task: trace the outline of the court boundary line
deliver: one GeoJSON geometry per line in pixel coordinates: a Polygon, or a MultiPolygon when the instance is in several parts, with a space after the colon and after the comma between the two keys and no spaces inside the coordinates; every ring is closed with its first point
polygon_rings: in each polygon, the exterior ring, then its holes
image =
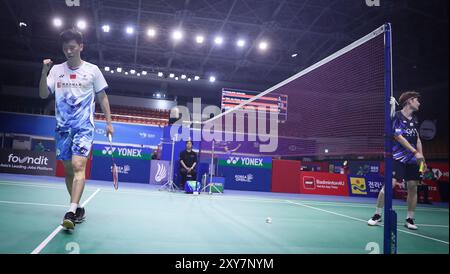
{"type": "Polygon", "coordinates": [[[28,202],[10,201],[0,200],[0,204],[2,203],[6,204],[10,204],[27,205],[44,206],[62,207],[67,207],[66,205],[52,204],[40,203],[28,202]]]}
{"type": "MultiPolygon", "coordinates": [[[[32,254],[39,254],[48,244],[63,228],[60,224],[51,234],[34,249],[31,253],[32,254]]],[[[81,206],[83,207],[88,204],[91,200],[100,190],[100,188],[97,188],[97,189],[94,193],[89,196],[87,200],[85,200],[81,206]]]]}
{"type": "MultiPolygon", "coordinates": [[[[358,208],[368,208],[375,207],[371,204],[363,203],[336,202],[318,201],[310,200],[290,199],[292,200],[299,201],[306,204],[316,205],[333,206],[353,207],[358,208]]],[[[244,201],[252,201],[270,203],[282,203],[287,200],[284,198],[270,198],[258,197],[260,198],[246,197],[242,198],[237,196],[219,196],[212,196],[208,195],[210,200],[216,199],[244,201]]],[[[26,186],[33,187],[49,188],[66,190],[66,188],[62,186],[36,183],[5,181],[0,181],[0,185],[26,186]]],[[[164,197],[166,192],[161,192],[153,190],[147,190],[132,189],[123,191],[119,193],[128,194],[134,194],[164,197]]],[[[433,208],[422,207],[418,207],[415,211],[442,212],[449,212],[448,208],[437,207],[433,208]]],[[[93,186],[93,188],[97,188],[102,190],[102,192],[113,193],[117,192],[115,190],[111,190],[105,187],[93,186]]],[[[405,209],[408,207],[405,205],[395,205],[394,208],[405,209]]],[[[183,196],[172,195],[172,197],[181,197],[183,196]]]]}
{"type": "MultiPolygon", "coordinates": [[[[293,202],[289,200],[285,200],[287,203],[292,204],[298,205],[312,209],[324,212],[346,218],[362,222],[367,223],[367,220],[365,220],[339,213],[319,208],[299,203],[293,202]]],[[[397,228],[397,232],[398,231],[409,234],[424,238],[430,240],[431,240],[449,245],[449,242],[448,242],[438,239],[412,232],[397,228]]],[[[380,224],[380,226],[385,226],[381,224],[380,224]]]]}

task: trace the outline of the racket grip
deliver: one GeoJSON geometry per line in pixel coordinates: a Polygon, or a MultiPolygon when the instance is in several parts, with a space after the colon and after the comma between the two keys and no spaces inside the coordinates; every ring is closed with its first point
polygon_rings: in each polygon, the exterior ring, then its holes
{"type": "Polygon", "coordinates": [[[423,173],[425,171],[424,168],[424,161],[420,161],[419,168],[419,172],[423,173]]]}
{"type": "Polygon", "coordinates": [[[107,134],[109,142],[112,142],[112,136],[109,132],[108,135],[107,134]]]}

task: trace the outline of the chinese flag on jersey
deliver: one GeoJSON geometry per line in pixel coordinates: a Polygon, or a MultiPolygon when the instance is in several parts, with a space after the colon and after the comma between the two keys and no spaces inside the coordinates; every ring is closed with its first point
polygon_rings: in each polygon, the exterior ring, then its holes
{"type": "Polygon", "coordinates": [[[76,74],[70,74],[70,79],[76,79],[76,74]]]}

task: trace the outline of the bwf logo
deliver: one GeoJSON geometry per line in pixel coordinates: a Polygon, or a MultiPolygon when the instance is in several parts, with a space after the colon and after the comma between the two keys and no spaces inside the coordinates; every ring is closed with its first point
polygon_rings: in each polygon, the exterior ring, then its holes
{"type": "Polygon", "coordinates": [[[160,182],[164,179],[166,178],[167,174],[167,169],[165,165],[161,164],[158,163],[158,168],[155,177],[155,181],[159,183],[160,182]]]}
{"type": "Polygon", "coordinates": [[[365,0],[366,5],[369,7],[375,7],[373,6],[379,7],[380,5],[380,0],[365,0]]]}
{"type": "Polygon", "coordinates": [[[79,7],[80,5],[80,0],[67,0],[65,1],[67,6],[70,7],[76,6],[79,7]]]}

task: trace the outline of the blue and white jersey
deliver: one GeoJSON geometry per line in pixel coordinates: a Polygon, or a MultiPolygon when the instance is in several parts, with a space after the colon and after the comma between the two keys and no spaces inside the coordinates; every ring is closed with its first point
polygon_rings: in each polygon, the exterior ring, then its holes
{"type": "MultiPolygon", "coordinates": [[[[410,121],[400,112],[402,111],[397,111],[393,119],[393,132],[394,136],[402,136],[417,150],[417,142],[419,135],[417,128],[418,128],[418,121],[415,115],[410,121]]],[[[402,146],[399,142],[394,139],[393,144],[392,151],[393,155],[393,159],[399,161],[403,163],[412,164],[416,164],[417,160],[413,153],[408,149],[402,146]]]]}
{"type": "Polygon", "coordinates": [[[95,95],[103,90],[108,86],[105,79],[100,70],[96,65],[83,61],[80,67],[73,69],[69,68],[66,62],[53,66],[47,78],[47,83],[49,91],[55,95],[55,112],[57,123],[57,127],[62,129],[69,128],[77,129],[84,128],[94,128],[95,99],[95,95]]]}

